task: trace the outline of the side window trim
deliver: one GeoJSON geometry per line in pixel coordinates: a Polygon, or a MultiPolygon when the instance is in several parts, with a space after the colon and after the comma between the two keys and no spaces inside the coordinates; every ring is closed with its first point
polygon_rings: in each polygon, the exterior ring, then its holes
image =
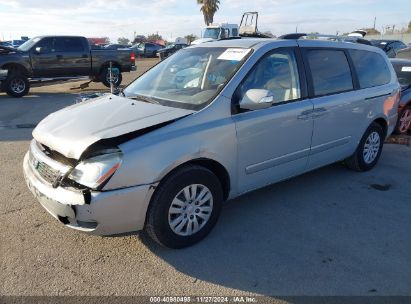
{"type": "Polygon", "coordinates": [[[289,103],[296,102],[303,100],[308,98],[308,91],[307,82],[302,55],[300,51],[300,47],[296,46],[290,47],[281,47],[270,50],[263,54],[258,60],[251,68],[243,78],[237,87],[233,94],[231,101],[231,109],[232,115],[243,113],[240,111],[238,103],[240,102],[238,95],[238,91],[245,81],[250,75],[254,70],[257,65],[268,56],[276,52],[283,50],[288,50],[294,52],[295,57],[297,66],[297,70],[299,82],[300,90],[300,98],[280,102],[272,104],[271,108],[272,107],[289,103]]]}
{"type": "MultiPolygon", "coordinates": [[[[309,98],[315,98],[334,95],[355,91],[356,89],[356,81],[352,74],[356,72],[352,69],[354,67],[350,63],[349,55],[347,50],[343,48],[318,47],[301,47],[302,56],[306,72],[308,95],[309,98]],[[345,90],[337,92],[333,92],[328,94],[319,95],[315,95],[314,91],[314,87],[311,69],[309,63],[308,56],[308,52],[312,50],[318,50],[339,51],[343,51],[348,63],[352,80],[353,89],[345,90]]],[[[356,74],[355,78],[357,78],[356,74]]]]}
{"type": "Polygon", "coordinates": [[[361,90],[358,76],[354,63],[348,50],[344,50],[344,51],[350,67],[353,84],[354,90],[361,90]]]}

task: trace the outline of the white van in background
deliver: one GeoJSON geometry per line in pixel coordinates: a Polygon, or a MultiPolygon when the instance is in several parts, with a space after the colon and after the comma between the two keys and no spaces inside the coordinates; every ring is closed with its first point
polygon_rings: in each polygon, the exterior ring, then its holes
{"type": "Polygon", "coordinates": [[[202,38],[196,40],[191,43],[191,45],[195,45],[207,42],[215,41],[222,38],[239,37],[238,25],[236,24],[220,23],[215,23],[209,26],[208,26],[203,29],[202,38]]]}

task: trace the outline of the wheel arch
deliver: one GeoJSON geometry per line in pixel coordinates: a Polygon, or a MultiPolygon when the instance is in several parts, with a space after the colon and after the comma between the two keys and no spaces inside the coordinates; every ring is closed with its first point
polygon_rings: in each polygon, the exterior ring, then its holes
{"type": "Polygon", "coordinates": [[[201,166],[209,170],[214,173],[220,182],[223,190],[223,194],[224,200],[228,199],[231,188],[231,180],[227,169],[219,162],[210,158],[206,158],[202,157],[203,158],[198,158],[186,161],[171,169],[161,178],[160,182],[166,178],[171,174],[177,170],[183,167],[194,165],[201,166]]]}
{"type": "Polygon", "coordinates": [[[0,68],[4,69],[11,71],[9,70],[15,70],[19,71],[24,75],[27,77],[31,76],[30,75],[29,71],[22,65],[18,63],[8,63],[6,64],[5,64],[0,68]]]}
{"type": "Polygon", "coordinates": [[[388,124],[386,120],[387,119],[385,119],[381,117],[376,119],[372,122],[374,123],[378,123],[376,124],[380,125],[383,130],[384,134],[384,138],[386,138],[388,129],[388,124]]]}

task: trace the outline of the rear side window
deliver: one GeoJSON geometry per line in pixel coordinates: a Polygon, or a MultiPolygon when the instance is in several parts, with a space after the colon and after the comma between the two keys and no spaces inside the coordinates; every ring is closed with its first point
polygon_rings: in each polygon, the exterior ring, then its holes
{"type": "Polygon", "coordinates": [[[319,96],[343,92],[353,90],[353,84],[350,67],[344,51],[340,50],[316,50],[308,50],[307,57],[311,72],[314,95],[319,96]]]}
{"type": "Polygon", "coordinates": [[[81,39],[73,37],[60,37],[55,39],[55,51],[58,52],[80,52],[84,51],[84,47],[81,39]]]}
{"type": "Polygon", "coordinates": [[[386,84],[390,82],[391,78],[391,74],[386,62],[384,58],[380,54],[373,52],[358,50],[349,50],[349,52],[359,79],[360,89],[368,88],[386,84]]]}

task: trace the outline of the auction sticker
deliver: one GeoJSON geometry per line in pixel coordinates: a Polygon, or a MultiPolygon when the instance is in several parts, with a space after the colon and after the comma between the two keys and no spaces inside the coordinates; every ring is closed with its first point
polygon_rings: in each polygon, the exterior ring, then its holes
{"type": "Polygon", "coordinates": [[[251,49],[237,48],[229,48],[221,54],[217,59],[221,60],[240,61],[249,53],[251,49]]]}
{"type": "Polygon", "coordinates": [[[411,72],[411,66],[406,66],[402,67],[401,71],[404,72],[411,72]]]}

